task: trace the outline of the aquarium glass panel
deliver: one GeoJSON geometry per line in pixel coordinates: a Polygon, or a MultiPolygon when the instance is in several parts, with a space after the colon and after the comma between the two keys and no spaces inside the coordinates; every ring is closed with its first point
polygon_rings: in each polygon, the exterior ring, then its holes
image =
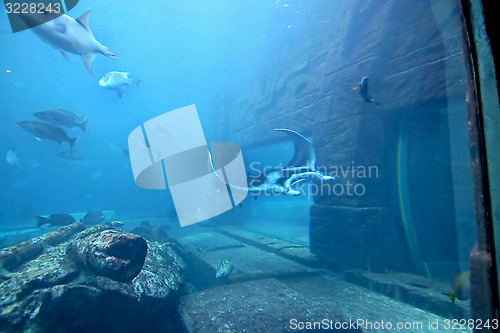
{"type": "Polygon", "coordinates": [[[0,12],[0,152],[4,156],[0,167],[0,332],[310,332],[331,331],[360,332],[495,332],[498,328],[498,294],[493,226],[496,220],[496,121],[498,107],[493,59],[481,54],[489,50],[480,1],[440,0],[307,0],[172,0],[139,2],[111,0],[5,0],[0,12]]]}

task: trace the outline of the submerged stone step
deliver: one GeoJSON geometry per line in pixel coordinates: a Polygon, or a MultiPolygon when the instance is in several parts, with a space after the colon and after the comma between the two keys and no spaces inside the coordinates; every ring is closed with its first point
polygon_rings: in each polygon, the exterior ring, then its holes
{"type": "Polygon", "coordinates": [[[363,332],[359,329],[349,329],[349,318],[334,308],[328,308],[316,302],[311,301],[286,285],[274,279],[264,279],[216,287],[182,297],[180,301],[179,311],[180,321],[188,333],[195,332],[273,332],[277,333],[295,331],[304,331],[308,322],[311,326],[313,321],[318,322],[316,329],[320,332],[320,324],[331,325],[333,329],[327,331],[358,332],[363,332]],[[335,330],[335,324],[341,329],[342,322],[347,329],[343,330],[335,330]]]}
{"type": "Polygon", "coordinates": [[[309,247],[306,245],[295,242],[293,242],[271,237],[236,227],[221,227],[217,230],[227,236],[240,241],[246,244],[254,246],[264,250],[311,267],[320,267],[322,262],[319,257],[311,253],[309,247]]]}
{"type": "Polygon", "coordinates": [[[170,233],[189,253],[190,269],[190,279],[199,290],[223,284],[259,279],[292,276],[301,276],[318,274],[317,270],[280,256],[271,251],[266,251],[222,234],[216,229],[202,228],[192,228],[188,233],[187,229],[170,233]],[[216,273],[223,260],[228,260],[232,263],[233,269],[227,277],[216,279],[216,273]]]}
{"type": "Polygon", "coordinates": [[[184,229],[168,231],[168,234],[176,240],[189,251],[200,254],[226,249],[236,248],[245,246],[242,242],[225,236],[211,228],[182,228],[184,229]]]}
{"type": "Polygon", "coordinates": [[[356,321],[364,332],[377,333],[402,333],[406,332],[419,333],[445,333],[455,330],[462,332],[473,332],[470,328],[462,327],[458,330],[459,325],[452,326],[452,319],[428,312],[404,302],[345,280],[342,276],[331,274],[322,274],[315,276],[283,279],[279,280],[311,301],[320,304],[325,307],[335,309],[348,318],[356,321]]]}
{"type": "Polygon", "coordinates": [[[456,300],[454,305],[448,296],[444,293],[451,292],[451,288],[444,283],[426,278],[422,276],[409,273],[375,273],[359,270],[346,271],[347,280],[411,305],[426,311],[431,312],[446,318],[455,319],[468,319],[471,317],[469,301],[456,300]]]}
{"type": "Polygon", "coordinates": [[[274,277],[299,276],[317,274],[317,271],[304,265],[299,264],[287,259],[251,246],[236,248],[207,253],[200,256],[203,261],[211,266],[216,271],[222,260],[228,260],[233,263],[234,269],[227,279],[232,282],[242,281],[274,277]]]}

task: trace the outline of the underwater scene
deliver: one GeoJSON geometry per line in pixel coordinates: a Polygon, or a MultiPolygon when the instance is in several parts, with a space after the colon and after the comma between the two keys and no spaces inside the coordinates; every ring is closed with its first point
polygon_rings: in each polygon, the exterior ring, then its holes
{"type": "Polygon", "coordinates": [[[459,0],[364,0],[342,1],[318,0],[210,0],[119,1],[115,0],[5,1],[0,14],[0,152],[3,156],[0,168],[0,332],[474,332],[495,332],[499,326],[492,305],[491,277],[483,268],[493,265],[487,238],[478,227],[476,184],[481,173],[475,156],[479,140],[470,129],[477,101],[469,41],[459,0]]]}

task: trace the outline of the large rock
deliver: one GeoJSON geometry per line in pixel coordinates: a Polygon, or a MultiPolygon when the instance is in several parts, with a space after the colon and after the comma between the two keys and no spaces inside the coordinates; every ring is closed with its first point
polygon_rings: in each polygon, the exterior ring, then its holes
{"type": "MultiPolygon", "coordinates": [[[[217,287],[182,297],[180,303],[179,310],[180,320],[187,332],[271,332],[276,333],[293,331],[296,324],[299,329],[299,323],[305,323],[315,321],[320,321],[326,318],[334,323],[344,322],[348,324],[348,319],[333,309],[324,307],[319,303],[310,301],[284,284],[274,279],[265,279],[217,287]]],[[[363,332],[357,329],[337,330],[347,332],[363,332]]]]}
{"type": "MultiPolygon", "coordinates": [[[[73,260],[73,256],[67,254],[68,241],[50,249],[43,254],[19,267],[17,271],[11,273],[11,278],[0,283],[0,332],[16,332],[20,331],[31,332],[117,332],[168,331],[173,329],[172,316],[174,295],[182,285],[181,273],[185,268],[185,264],[176,251],[173,243],[147,242],[147,254],[139,274],[129,282],[121,282],[95,273],[73,260]]],[[[81,233],[82,238],[92,236],[92,232],[86,230],[81,233]]],[[[107,227],[97,226],[97,234],[107,227]]],[[[122,232],[113,229],[115,235],[122,232]]],[[[121,233],[129,238],[131,234],[121,233]]]]}
{"type": "Polygon", "coordinates": [[[3,269],[11,271],[21,264],[34,258],[43,253],[43,251],[51,246],[54,246],[66,240],[72,235],[77,232],[81,231],[86,227],[80,222],[76,222],[70,225],[63,226],[53,231],[44,234],[40,236],[26,241],[19,244],[8,247],[0,251],[0,275],[6,272],[2,273],[3,269]]]}
{"type": "Polygon", "coordinates": [[[147,243],[145,239],[140,236],[126,233],[116,230],[106,230],[94,233],[84,237],[77,237],[68,244],[68,253],[76,261],[90,271],[98,275],[105,276],[117,281],[124,282],[132,280],[141,271],[147,252],[147,243]]]}

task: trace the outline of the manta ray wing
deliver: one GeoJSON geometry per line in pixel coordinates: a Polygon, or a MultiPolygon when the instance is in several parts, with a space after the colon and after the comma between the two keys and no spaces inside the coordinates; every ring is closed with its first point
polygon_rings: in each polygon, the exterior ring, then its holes
{"type": "Polygon", "coordinates": [[[279,131],[288,134],[292,141],[294,145],[294,152],[293,156],[285,168],[286,169],[306,168],[311,170],[315,170],[316,164],[316,156],[311,143],[308,139],[301,134],[293,130],[287,129],[275,129],[275,131],[279,131]]]}
{"type": "MultiPolygon", "coordinates": [[[[300,195],[300,191],[295,190],[293,187],[305,181],[315,179],[313,178],[329,179],[333,177],[326,177],[320,172],[315,169],[316,160],[316,156],[311,143],[308,139],[301,134],[293,130],[287,129],[274,129],[288,134],[294,145],[294,153],[286,168],[269,170],[254,175],[250,174],[247,175],[248,185],[246,189],[250,195],[257,195],[267,193],[293,195],[293,196],[300,195]]],[[[209,163],[213,173],[217,168],[211,155],[209,154],[209,163]]],[[[231,188],[239,189],[241,188],[230,185],[231,188]]]]}

